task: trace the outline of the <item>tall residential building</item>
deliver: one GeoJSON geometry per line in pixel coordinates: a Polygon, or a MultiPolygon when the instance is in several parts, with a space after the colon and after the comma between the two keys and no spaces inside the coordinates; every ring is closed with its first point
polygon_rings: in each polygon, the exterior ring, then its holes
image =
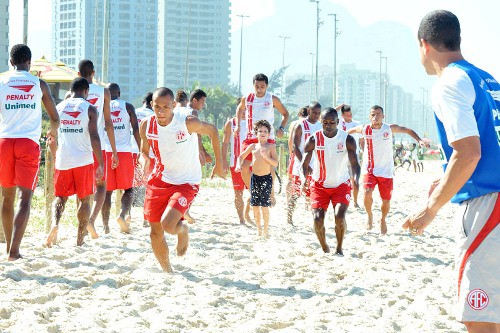
{"type": "MultiPolygon", "coordinates": [[[[123,98],[140,105],[140,98],[147,92],[158,86],[166,86],[173,89],[189,87],[196,81],[203,85],[224,85],[229,83],[229,28],[230,0],[212,0],[208,1],[194,0],[146,0],[140,1],[118,0],[109,0],[108,81],[119,83],[123,98]]],[[[53,0],[53,30],[52,34],[53,52],[52,60],[60,60],[75,69],[80,59],[87,58],[94,62],[97,80],[102,78],[104,15],[104,0],[53,0]]]]}
{"type": "Polygon", "coordinates": [[[0,72],[8,71],[9,67],[9,48],[8,50],[9,44],[9,0],[0,0],[0,72]]]}
{"type": "Polygon", "coordinates": [[[198,82],[203,86],[226,85],[229,83],[230,43],[230,0],[158,0],[158,63],[157,80],[158,86],[189,89],[194,82],[198,82]]]}
{"type": "Polygon", "coordinates": [[[380,81],[377,73],[367,70],[357,70],[354,64],[346,64],[339,67],[337,99],[339,103],[343,103],[350,104],[357,119],[363,119],[365,115],[367,115],[370,109],[380,99],[378,87],[380,81]]]}

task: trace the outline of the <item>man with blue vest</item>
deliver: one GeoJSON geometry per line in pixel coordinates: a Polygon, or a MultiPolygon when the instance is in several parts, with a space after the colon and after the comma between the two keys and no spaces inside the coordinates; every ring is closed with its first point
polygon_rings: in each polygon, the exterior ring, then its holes
{"type": "Polygon", "coordinates": [[[407,219],[402,227],[410,230],[412,234],[420,235],[435,217],[439,209],[449,201],[461,204],[460,210],[457,214],[459,231],[457,238],[458,254],[456,265],[458,272],[458,308],[457,319],[465,324],[469,332],[500,332],[500,245],[500,174],[497,170],[500,160],[500,84],[489,74],[464,60],[460,50],[460,24],[457,17],[451,12],[441,10],[428,13],[422,20],[418,32],[421,60],[427,74],[438,76],[432,95],[436,121],[443,150],[447,161],[442,179],[433,183],[427,203],[421,210],[407,219]]]}

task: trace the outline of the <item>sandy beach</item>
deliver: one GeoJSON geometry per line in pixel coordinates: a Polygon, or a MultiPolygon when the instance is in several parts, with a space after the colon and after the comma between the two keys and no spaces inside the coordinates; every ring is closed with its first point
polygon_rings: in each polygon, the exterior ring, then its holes
{"type": "MultiPolygon", "coordinates": [[[[214,183],[202,188],[192,208],[192,214],[198,221],[190,227],[190,246],[185,257],[175,256],[176,238],[167,236],[174,275],[162,272],[150,248],[149,229],[142,226],[142,212],[140,207],[133,208],[132,234],[120,234],[118,224],[111,223],[112,232],[96,240],[89,240],[81,247],[76,247],[76,228],[64,223],[60,230],[58,246],[50,248],[42,247],[46,235],[29,229],[21,247],[24,259],[14,262],[0,261],[0,332],[272,332],[465,332],[463,325],[455,321],[456,280],[454,272],[453,222],[455,207],[448,203],[422,237],[413,237],[401,228],[405,216],[425,202],[428,185],[441,174],[438,163],[426,161],[424,174],[397,169],[391,211],[388,217],[388,235],[381,236],[377,225],[371,232],[364,229],[366,215],[363,210],[350,207],[347,216],[348,231],[344,243],[344,257],[323,253],[313,231],[311,212],[305,211],[302,198],[294,214],[295,228],[286,223],[285,198],[283,193],[278,196],[277,206],[271,210],[270,240],[256,238],[256,228],[239,225],[233,203],[233,190],[227,186],[221,189],[214,183]]],[[[336,244],[331,208],[327,216],[327,241],[333,249],[336,244]]],[[[377,193],[374,206],[375,220],[380,216],[380,200],[377,193]]]]}

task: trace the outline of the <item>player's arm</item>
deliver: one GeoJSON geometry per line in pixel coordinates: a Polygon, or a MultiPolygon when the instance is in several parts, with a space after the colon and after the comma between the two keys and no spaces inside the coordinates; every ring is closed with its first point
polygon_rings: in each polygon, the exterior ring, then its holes
{"type": "Polygon", "coordinates": [[[150,146],[146,136],[147,126],[148,121],[142,121],[139,126],[139,134],[141,139],[140,152],[140,164],[142,165],[144,178],[148,177],[147,176],[147,170],[149,170],[150,159],[149,154],[150,150],[150,146]]]}
{"type": "Polygon", "coordinates": [[[282,116],[282,120],[279,128],[276,135],[279,138],[283,137],[284,133],[284,130],[288,122],[289,118],[289,113],[278,97],[273,95],[273,105],[278,111],[282,116]]]}
{"type": "Polygon", "coordinates": [[[346,146],[348,154],[348,157],[353,177],[356,183],[359,184],[360,170],[360,165],[359,165],[356,153],[357,149],[356,140],[350,135],[348,135],[346,139],[346,146]]]}
{"type": "Polygon", "coordinates": [[[348,134],[358,133],[362,133],[363,125],[359,125],[359,126],[354,127],[348,130],[348,134]]]}
{"type": "Polygon", "coordinates": [[[110,108],[110,104],[111,98],[109,90],[110,89],[104,88],[104,94],[103,113],[105,128],[110,144],[112,151],[112,158],[111,167],[115,169],[118,165],[118,157],[116,147],[113,124],[111,119],[110,108]]]}
{"type": "Polygon", "coordinates": [[[302,171],[305,177],[312,173],[312,168],[310,167],[310,163],[314,152],[315,146],[315,138],[314,136],[310,136],[306,142],[304,152],[305,154],[302,161],[302,171]]]}
{"type": "Polygon", "coordinates": [[[415,140],[416,140],[419,145],[423,147],[429,147],[429,144],[425,142],[420,138],[416,132],[409,128],[397,125],[398,124],[391,124],[390,127],[393,133],[401,133],[406,134],[413,138],[415,140]]]}
{"type": "Polygon", "coordinates": [[[100,139],[98,132],[98,114],[97,110],[94,106],[90,105],[88,111],[89,122],[88,126],[91,144],[94,155],[98,163],[98,167],[96,171],[96,180],[100,181],[104,173],[104,164],[102,154],[102,149],[100,139]]]}
{"type": "Polygon", "coordinates": [[[136,115],[134,106],[130,103],[126,103],[126,109],[129,115],[133,135],[138,147],[141,147],[141,138],[139,132],[138,120],[136,115]]]}
{"type": "Polygon", "coordinates": [[[240,120],[242,117],[246,108],[245,99],[246,98],[241,98],[240,103],[237,108],[236,111],[236,125],[234,131],[234,133],[235,137],[239,137],[240,124],[240,120]]]}
{"type": "Polygon", "coordinates": [[[40,86],[42,93],[42,102],[50,120],[50,130],[49,132],[51,137],[56,141],[58,130],[60,123],[59,115],[56,108],[55,103],[52,97],[51,93],[50,88],[46,82],[40,79],[40,86]]]}
{"type": "Polygon", "coordinates": [[[300,150],[300,146],[302,138],[302,126],[299,125],[301,124],[297,124],[294,128],[292,135],[293,139],[292,138],[293,146],[293,151],[298,160],[301,161],[303,156],[302,157],[302,153],[300,150]]]}
{"type": "Polygon", "coordinates": [[[205,135],[209,136],[211,142],[215,157],[215,164],[212,171],[211,178],[212,178],[216,175],[224,179],[224,175],[222,165],[222,157],[221,153],[219,137],[217,129],[215,126],[209,123],[201,121],[199,118],[189,115],[186,119],[186,125],[189,133],[196,133],[201,135],[205,135]]]}
{"type": "Polygon", "coordinates": [[[405,229],[412,227],[418,229],[418,234],[422,234],[425,227],[431,223],[440,208],[450,201],[452,197],[456,194],[471,177],[481,157],[481,144],[478,136],[469,136],[456,141],[450,144],[453,149],[443,177],[431,193],[428,199],[426,206],[419,212],[408,218],[402,227],[405,229]]]}
{"type": "Polygon", "coordinates": [[[255,146],[255,144],[250,144],[250,145],[246,147],[246,149],[242,152],[240,154],[237,159],[236,168],[235,166],[235,171],[239,171],[241,170],[241,166],[243,162],[250,153],[251,153],[255,146]]]}
{"type": "Polygon", "coordinates": [[[287,144],[288,146],[288,150],[291,154],[293,151],[293,132],[295,127],[295,123],[292,123],[291,127],[289,129],[289,135],[287,144]]]}
{"type": "MultiPolygon", "coordinates": [[[[228,120],[224,126],[222,145],[222,152],[221,150],[223,165],[223,171],[225,175],[228,172],[229,168],[227,160],[229,143],[230,143],[230,138],[232,134],[233,136],[231,129],[231,120],[232,119],[228,120]]],[[[236,137],[235,140],[237,139],[236,137]]]]}

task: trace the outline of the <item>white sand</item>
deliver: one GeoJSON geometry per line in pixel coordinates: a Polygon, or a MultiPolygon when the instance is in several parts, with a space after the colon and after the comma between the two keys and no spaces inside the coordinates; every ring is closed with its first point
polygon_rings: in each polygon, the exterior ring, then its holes
{"type": "MultiPolygon", "coordinates": [[[[363,228],[366,216],[362,210],[349,209],[347,217],[348,231],[344,244],[345,258],[323,253],[313,231],[311,213],[304,210],[300,200],[294,217],[297,227],[292,229],[286,222],[285,196],[278,196],[278,206],[271,211],[271,240],[256,239],[256,229],[238,225],[231,189],[202,188],[191,213],[200,220],[190,227],[190,246],[185,257],[180,258],[175,255],[176,238],[167,236],[171,251],[171,262],[176,274],[168,275],[161,271],[150,249],[149,229],[142,227],[141,210],[135,208],[131,235],[120,234],[118,225],[112,223],[112,233],[94,241],[90,240],[81,248],[76,247],[76,230],[67,226],[61,227],[59,245],[49,249],[41,247],[46,235],[27,236],[23,241],[21,250],[26,258],[15,262],[0,261],[0,331],[5,332],[244,332],[267,332],[277,330],[285,332],[464,332],[463,326],[454,320],[453,307],[456,297],[456,279],[454,274],[452,221],[454,213],[452,204],[445,207],[423,237],[411,237],[401,229],[404,216],[424,202],[428,185],[440,172],[436,163],[426,162],[426,173],[418,174],[399,169],[397,173],[387,236],[380,236],[377,228],[367,233],[363,228]]],[[[333,250],[336,244],[331,213],[327,217],[327,240],[333,250]]],[[[380,216],[378,196],[375,202],[375,219],[380,216]]]]}

